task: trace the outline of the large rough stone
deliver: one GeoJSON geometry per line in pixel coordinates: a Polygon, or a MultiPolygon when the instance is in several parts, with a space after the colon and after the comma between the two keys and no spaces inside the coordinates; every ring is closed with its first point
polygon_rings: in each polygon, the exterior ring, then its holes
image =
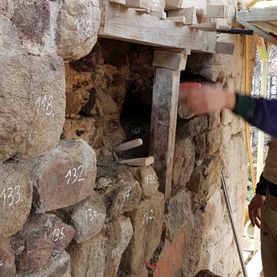
{"type": "Polygon", "coordinates": [[[75,240],[79,243],[87,240],[97,235],[103,228],[106,217],[106,208],[101,197],[94,192],[90,197],[78,204],[67,209],[66,208],[66,212],[70,217],[70,221],[76,231],[75,240]]]}
{"type": "Polygon", "coordinates": [[[59,13],[57,20],[56,38],[58,50],[59,55],[66,61],[70,61],[77,60],[87,55],[92,49],[95,44],[96,44],[98,31],[100,24],[100,14],[99,1],[97,0],[89,1],[91,0],[83,0],[79,1],[71,0],[64,1],[59,13]]]}
{"type": "Polygon", "coordinates": [[[30,177],[28,172],[27,167],[20,163],[8,163],[0,165],[0,237],[8,237],[14,234],[18,231],[21,230],[28,216],[31,209],[32,197],[32,186],[30,182],[30,177]]]}
{"type": "Polygon", "coordinates": [[[52,257],[64,252],[65,249],[74,237],[75,233],[74,229],[70,226],[67,225],[54,215],[48,214],[39,214],[30,216],[23,229],[11,238],[12,245],[16,255],[16,261],[17,271],[22,272],[33,272],[44,266],[48,266],[51,262],[52,257]]]}
{"type": "Polygon", "coordinates": [[[95,185],[96,171],[96,157],[92,148],[83,140],[73,141],[65,141],[61,141],[59,145],[53,149],[46,155],[32,162],[32,181],[34,185],[34,190],[33,205],[37,213],[38,212],[45,212],[73,205],[87,198],[93,191],[95,185]]]}
{"type": "Polygon", "coordinates": [[[52,261],[50,265],[46,268],[39,269],[38,271],[31,273],[20,273],[16,276],[21,277],[67,277],[71,277],[71,273],[70,256],[67,252],[64,252],[64,253],[56,255],[56,256],[52,258],[52,261]]]}
{"type": "Polygon", "coordinates": [[[123,255],[122,269],[127,273],[137,274],[141,272],[145,261],[149,261],[160,242],[161,238],[163,222],[164,202],[164,195],[159,192],[153,196],[149,199],[145,200],[141,202],[137,209],[127,214],[131,217],[130,218],[133,226],[134,233],[133,237],[130,242],[128,247],[123,255]]]}
{"type": "Polygon", "coordinates": [[[55,56],[16,55],[14,56],[0,56],[0,111],[1,115],[0,120],[0,161],[4,161],[12,157],[21,158],[32,158],[44,154],[57,144],[63,128],[65,113],[65,92],[64,69],[63,64],[61,59],[55,56]]]}
{"type": "Polygon", "coordinates": [[[0,241],[0,276],[7,277],[12,277],[16,276],[15,264],[14,257],[14,253],[12,248],[11,247],[9,239],[5,238],[1,238],[0,241]]]}
{"type": "Polygon", "coordinates": [[[106,253],[105,248],[105,243],[106,239],[101,233],[99,235],[89,240],[79,244],[75,243],[70,247],[69,251],[71,258],[71,271],[72,277],[105,277],[105,257],[106,253]]]}
{"type": "Polygon", "coordinates": [[[117,276],[118,269],[121,259],[123,253],[127,247],[131,239],[133,234],[133,230],[132,225],[129,218],[119,217],[114,221],[109,224],[107,228],[107,235],[108,237],[106,247],[107,253],[106,258],[106,262],[105,277],[113,277],[117,276]]]}
{"type": "Polygon", "coordinates": [[[155,194],[157,191],[159,186],[158,179],[157,175],[153,168],[149,166],[150,167],[138,167],[133,170],[134,176],[136,177],[140,184],[142,189],[142,195],[144,198],[148,198],[155,194]]]}

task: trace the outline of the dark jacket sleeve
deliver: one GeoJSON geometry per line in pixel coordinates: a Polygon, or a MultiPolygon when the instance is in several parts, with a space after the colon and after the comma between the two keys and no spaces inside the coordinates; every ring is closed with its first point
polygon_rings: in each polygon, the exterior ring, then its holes
{"type": "Polygon", "coordinates": [[[256,98],[248,96],[245,96],[237,94],[236,101],[236,106],[233,112],[241,116],[246,120],[252,125],[258,128],[272,136],[277,138],[277,99],[270,99],[256,98]]]}

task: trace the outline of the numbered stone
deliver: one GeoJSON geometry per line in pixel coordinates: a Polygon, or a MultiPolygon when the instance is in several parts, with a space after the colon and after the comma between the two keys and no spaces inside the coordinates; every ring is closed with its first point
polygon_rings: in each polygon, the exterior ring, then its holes
{"type": "Polygon", "coordinates": [[[53,256],[51,264],[46,268],[39,269],[38,271],[31,273],[20,273],[16,276],[21,277],[44,277],[48,276],[55,277],[71,277],[71,273],[70,256],[67,252],[53,256]]]}
{"type": "Polygon", "coordinates": [[[44,154],[57,144],[63,129],[65,113],[65,92],[64,69],[62,59],[55,56],[41,56],[25,55],[3,56],[1,54],[0,59],[0,128],[0,161],[4,161],[13,157],[21,159],[29,159],[44,154]]]}
{"type": "Polygon", "coordinates": [[[0,276],[7,277],[12,277],[16,276],[15,265],[13,248],[12,250],[9,239],[5,238],[0,238],[0,276]]]}
{"type": "Polygon", "coordinates": [[[59,54],[64,60],[69,61],[78,60],[83,57],[89,54],[95,44],[96,44],[98,31],[100,24],[100,15],[99,0],[90,1],[92,0],[82,0],[78,1],[72,0],[65,0],[59,12],[57,20],[56,39],[59,54]]]}
{"type": "Polygon", "coordinates": [[[139,182],[135,180],[130,172],[126,171],[125,173],[119,174],[117,178],[110,187],[107,188],[104,194],[104,199],[107,209],[107,213],[109,217],[115,217],[119,215],[132,210],[136,208],[140,202],[141,196],[141,190],[139,182]]]}
{"type": "Polygon", "coordinates": [[[105,243],[106,239],[101,233],[95,237],[89,240],[79,244],[75,243],[70,247],[69,251],[71,258],[71,271],[72,277],[89,277],[94,276],[101,277],[105,277],[105,254],[106,256],[105,243]]]}
{"type": "Polygon", "coordinates": [[[133,211],[127,214],[130,217],[133,227],[134,234],[126,250],[123,255],[122,262],[122,267],[123,271],[129,274],[139,274],[143,270],[143,266],[145,261],[149,261],[152,257],[154,252],[158,246],[161,240],[162,229],[164,220],[164,195],[158,191],[154,196],[141,202],[137,208],[133,211]]]}
{"type": "Polygon", "coordinates": [[[108,235],[106,247],[107,252],[106,259],[106,264],[105,277],[110,277],[117,276],[118,269],[121,259],[123,253],[127,247],[131,239],[133,234],[133,230],[131,222],[129,218],[119,217],[114,221],[109,224],[107,228],[107,237],[108,235]]]}
{"type": "Polygon", "coordinates": [[[0,237],[8,237],[12,235],[21,230],[28,216],[31,209],[32,197],[32,187],[29,178],[29,174],[27,168],[23,164],[19,163],[8,163],[0,165],[0,237]]]}
{"type": "Polygon", "coordinates": [[[70,221],[76,231],[75,240],[79,243],[87,240],[97,235],[102,229],[104,225],[106,217],[106,208],[103,201],[101,197],[94,192],[91,197],[90,197],[78,204],[70,208],[66,209],[66,212],[70,218],[70,221]]]}
{"type": "Polygon", "coordinates": [[[65,248],[69,245],[75,234],[74,228],[62,222],[59,218],[54,215],[48,214],[39,214],[30,216],[23,229],[11,238],[11,242],[16,254],[16,264],[18,272],[24,272],[26,271],[33,272],[44,266],[48,266],[51,262],[53,257],[64,252],[65,248]]]}
{"type": "Polygon", "coordinates": [[[158,180],[158,178],[153,168],[151,167],[139,167],[134,169],[134,174],[140,183],[142,189],[142,193],[143,197],[148,198],[155,194],[158,190],[159,185],[158,180]]]}
{"type": "Polygon", "coordinates": [[[68,207],[80,202],[92,194],[95,185],[96,171],[96,156],[94,150],[83,140],[79,140],[77,141],[61,141],[57,147],[53,149],[46,155],[34,161],[32,165],[32,179],[34,186],[33,206],[38,213],[49,211],[66,207],[68,207]]]}

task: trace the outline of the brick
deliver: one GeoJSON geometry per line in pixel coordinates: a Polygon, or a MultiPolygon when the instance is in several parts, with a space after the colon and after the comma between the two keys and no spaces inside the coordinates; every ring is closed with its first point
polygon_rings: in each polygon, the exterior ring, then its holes
{"type": "Polygon", "coordinates": [[[30,181],[29,182],[30,177],[27,168],[24,164],[20,163],[8,163],[0,165],[0,237],[9,237],[17,232],[22,229],[31,209],[32,197],[32,187],[30,181]]]}
{"type": "Polygon", "coordinates": [[[89,240],[79,244],[73,243],[68,250],[70,254],[71,258],[71,271],[72,277],[89,277],[93,276],[98,277],[105,277],[105,257],[106,253],[105,248],[105,243],[106,239],[101,233],[95,237],[89,240]]]}
{"type": "Polygon", "coordinates": [[[27,159],[33,158],[44,154],[58,143],[63,127],[65,115],[65,92],[64,69],[62,59],[54,55],[50,56],[43,56],[23,55],[12,56],[4,55],[0,55],[0,81],[1,85],[0,96],[0,161],[4,161],[10,158],[27,159]]]}
{"type": "Polygon", "coordinates": [[[35,211],[39,213],[67,207],[75,204],[87,198],[93,191],[95,185],[96,171],[96,158],[95,153],[91,147],[83,140],[76,141],[61,141],[57,147],[53,149],[46,155],[32,162],[32,179],[34,186],[34,191],[33,204],[35,211]]]}
{"type": "Polygon", "coordinates": [[[44,266],[48,266],[52,262],[52,257],[63,252],[75,235],[74,229],[61,221],[60,219],[53,215],[49,214],[39,214],[30,216],[23,229],[11,238],[12,245],[16,255],[16,264],[18,272],[33,272],[44,266]]]}
{"type": "Polygon", "coordinates": [[[75,239],[78,243],[83,242],[97,235],[102,229],[104,225],[106,217],[106,208],[101,197],[98,194],[94,193],[90,197],[78,204],[67,209],[66,208],[66,212],[70,218],[70,221],[76,231],[75,239]]]}
{"type": "Polygon", "coordinates": [[[123,255],[122,266],[122,270],[127,273],[132,274],[137,274],[141,272],[145,261],[149,261],[160,242],[161,238],[163,223],[164,219],[163,215],[164,211],[164,195],[159,192],[153,196],[149,199],[142,201],[137,208],[137,209],[129,213],[130,218],[133,226],[134,234],[130,242],[128,247],[123,255]]]}
{"type": "Polygon", "coordinates": [[[7,277],[12,277],[16,276],[15,264],[13,248],[12,250],[9,239],[5,238],[0,238],[0,276],[7,277]]]}
{"type": "Polygon", "coordinates": [[[134,176],[136,177],[140,184],[142,189],[142,195],[144,198],[148,198],[155,194],[158,190],[159,184],[157,175],[152,167],[138,167],[134,169],[134,176]]]}
{"type": "Polygon", "coordinates": [[[129,218],[119,217],[108,225],[107,230],[107,237],[108,235],[106,246],[107,253],[106,258],[106,262],[105,277],[110,277],[117,276],[118,269],[121,259],[123,253],[127,247],[131,239],[133,234],[133,230],[131,222],[129,218]]]}
{"type": "Polygon", "coordinates": [[[20,273],[16,276],[21,277],[44,277],[48,276],[55,277],[71,277],[71,273],[70,256],[67,252],[63,252],[62,254],[59,254],[51,258],[52,261],[50,265],[46,268],[39,269],[38,271],[31,273],[20,273]]]}

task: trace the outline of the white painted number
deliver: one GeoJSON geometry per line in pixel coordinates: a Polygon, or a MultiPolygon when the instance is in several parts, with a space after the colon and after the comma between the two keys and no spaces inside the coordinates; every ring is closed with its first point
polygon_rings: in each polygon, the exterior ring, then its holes
{"type": "Polygon", "coordinates": [[[60,240],[64,238],[65,237],[64,232],[63,233],[65,227],[61,227],[63,228],[58,229],[60,228],[54,229],[54,230],[51,236],[51,239],[55,242],[60,240]]]}
{"type": "Polygon", "coordinates": [[[90,222],[94,220],[93,219],[99,216],[99,213],[91,208],[87,209],[85,212],[85,216],[86,220],[90,222]]]}
{"type": "Polygon", "coordinates": [[[145,222],[154,220],[154,211],[151,209],[148,215],[144,215],[144,219],[143,217],[144,220],[143,221],[145,222]]]}
{"type": "Polygon", "coordinates": [[[47,116],[54,115],[54,107],[53,103],[54,97],[51,95],[48,96],[46,95],[42,96],[39,96],[36,101],[35,104],[35,106],[37,110],[37,112],[41,112],[45,114],[47,116]]]}
{"type": "Polygon", "coordinates": [[[156,177],[153,175],[147,175],[145,178],[146,183],[151,184],[155,182],[156,182],[156,177]]]}
{"type": "Polygon", "coordinates": [[[3,199],[3,205],[8,207],[12,207],[14,205],[20,203],[18,202],[22,202],[21,195],[21,191],[20,193],[21,187],[17,185],[18,186],[12,187],[8,187],[8,188],[3,190],[0,195],[0,199],[3,199]]]}
{"type": "Polygon", "coordinates": [[[85,179],[81,177],[83,177],[84,167],[85,166],[81,165],[77,168],[73,168],[69,170],[65,176],[65,179],[67,179],[67,184],[73,184],[77,182],[80,182],[85,180],[85,179]]]}

